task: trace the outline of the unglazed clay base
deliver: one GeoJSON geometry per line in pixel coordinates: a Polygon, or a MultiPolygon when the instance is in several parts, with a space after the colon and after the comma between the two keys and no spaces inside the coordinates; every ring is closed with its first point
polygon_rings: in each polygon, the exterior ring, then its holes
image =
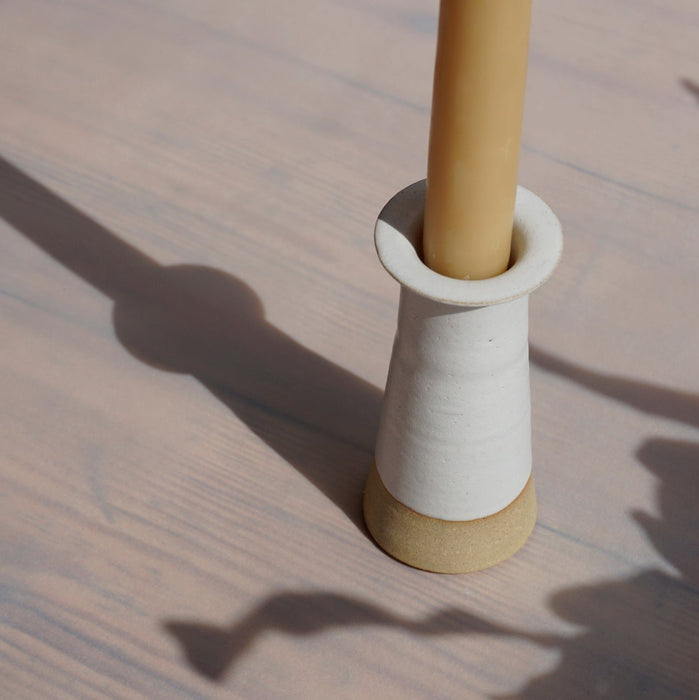
{"type": "Polygon", "coordinates": [[[535,525],[537,508],[533,478],[529,478],[523,490],[511,504],[493,515],[473,520],[463,521],[442,520],[420,514],[395,499],[384,486],[374,463],[367,482],[363,504],[365,521],[371,534],[382,549],[395,558],[413,567],[436,573],[467,573],[490,567],[508,558],[523,546],[535,525]]]}

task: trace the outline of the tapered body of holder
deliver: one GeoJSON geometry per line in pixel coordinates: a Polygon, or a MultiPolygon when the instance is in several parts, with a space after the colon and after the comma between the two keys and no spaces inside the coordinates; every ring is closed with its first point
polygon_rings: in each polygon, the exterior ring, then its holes
{"type": "Polygon", "coordinates": [[[474,281],[450,279],[428,269],[420,259],[425,184],[423,180],[399,192],[381,212],[376,227],[376,244],[381,263],[402,284],[397,328],[384,399],[373,467],[364,496],[364,515],[371,534],[388,553],[410,565],[431,571],[455,573],[483,569],[507,558],[524,544],[536,520],[536,502],[531,474],[532,462],[528,351],[528,295],[550,276],[560,256],[563,241],[559,222],[545,203],[524,188],[518,188],[510,268],[495,278],[474,281]]]}

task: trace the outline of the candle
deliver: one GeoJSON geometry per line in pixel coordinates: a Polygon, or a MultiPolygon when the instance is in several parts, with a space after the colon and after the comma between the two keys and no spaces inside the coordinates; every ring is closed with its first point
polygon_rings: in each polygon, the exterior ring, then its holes
{"type": "Polygon", "coordinates": [[[506,270],[509,262],[526,75],[528,40],[532,0],[441,0],[431,122],[423,238],[424,263],[440,274],[461,279],[481,279],[497,275],[506,270]]]}

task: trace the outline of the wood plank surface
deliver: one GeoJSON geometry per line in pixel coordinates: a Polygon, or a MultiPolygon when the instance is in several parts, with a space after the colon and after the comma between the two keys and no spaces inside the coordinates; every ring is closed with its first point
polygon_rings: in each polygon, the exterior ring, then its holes
{"type": "Polygon", "coordinates": [[[441,576],[412,570],[385,556],[370,540],[359,513],[395,327],[397,285],[379,268],[371,233],[377,212],[394,192],[425,175],[437,0],[61,0],[3,0],[0,14],[0,698],[693,698],[699,696],[699,390],[697,305],[699,301],[699,5],[693,0],[535,0],[520,182],[547,200],[564,224],[566,253],[554,277],[530,300],[535,468],[540,514],[533,537],[516,557],[492,569],[468,576],[441,576]]]}

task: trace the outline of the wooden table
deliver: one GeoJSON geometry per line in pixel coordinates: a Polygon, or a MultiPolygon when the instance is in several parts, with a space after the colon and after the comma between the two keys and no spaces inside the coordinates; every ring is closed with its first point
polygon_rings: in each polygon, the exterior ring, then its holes
{"type": "Polygon", "coordinates": [[[360,508],[395,325],[397,286],[381,269],[373,252],[372,228],[378,210],[394,192],[425,175],[437,0],[102,0],[6,0],[0,6],[0,389],[0,698],[687,698],[699,696],[699,466],[698,273],[699,236],[699,8],[695,0],[536,0],[520,181],[551,204],[565,226],[566,252],[554,278],[532,297],[531,324],[535,468],[541,514],[534,535],[516,558],[474,576],[442,576],[411,570],[378,551],[363,527],[360,508]]]}

